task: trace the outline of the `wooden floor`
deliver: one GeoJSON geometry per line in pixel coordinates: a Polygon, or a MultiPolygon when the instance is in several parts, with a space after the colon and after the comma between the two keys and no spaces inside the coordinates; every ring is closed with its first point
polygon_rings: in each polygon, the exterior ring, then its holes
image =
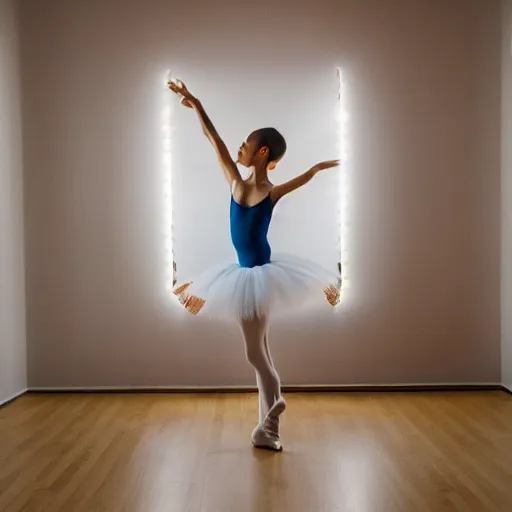
{"type": "Polygon", "coordinates": [[[287,398],[289,407],[282,420],[283,454],[252,450],[249,439],[257,415],[256,398],[254,394],[198,395],[28,395],[0,410],[0,512],[8,512],[332,512],[424,512],[464,511],[477,512],[512,512],[512,396],[499,392],[463,393],[289,394],[287,398]]]}

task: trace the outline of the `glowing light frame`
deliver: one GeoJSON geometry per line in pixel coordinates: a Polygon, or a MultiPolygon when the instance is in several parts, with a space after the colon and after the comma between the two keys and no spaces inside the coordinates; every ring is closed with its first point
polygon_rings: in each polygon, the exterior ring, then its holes
{"type": "MultiPolygon", "coordinates": [[[[162,115],[163,151],[162,159],[163,171],[164,238],[165,260],[165,287],[171,296],[178,300],[172,290],[176,281],[176,271],[173,247],[173,224],[172,149],[171,103],[172,97],[168,90],[167,81],[172,77],[168,71],[165,78],[165,86],[164,107],[162,115]]],[[[349,169],[350,161],[348,134],[349,115],[347,111],[346,92],[346,85],[341,68],[336,68],[339,83],[338,102],[338,123],[340,162],[339,191],[339,211],[341,282],[341,290],[349,288],[348,271],[348,250],[347,246],[348,224],[349,169]]]]}
{"type": "Polygon", "coordinates": [[[172,292],[176,278],[176,272],[174,259],[173,242],[173,199],[172,194],[173,190],[172,183],[172,142],[171,109],[172,94],[169,92],[167,82],[171,77],[170,71],[167,71],[165,79],[164,107],[162,114],[162,136],[163,134],[162,147],[163,187],[164,227],[165,273],[165,286],[170,295],[177,300],[177,297],[172,292]]]}
{"type": "Polygon", "coordinates": [[[349,115],[347,109],[347,90],[342,71],[339,67],[336,69],[339,82],[338,107],[338,122],[340,161],[339,201],[340,253],[341,275],[341,290],[349,288],[350,283],[348,277],[348,249],[347,245],[348,231],[348,213],[349,179],[350,158],[349,145],[349,115]]]}

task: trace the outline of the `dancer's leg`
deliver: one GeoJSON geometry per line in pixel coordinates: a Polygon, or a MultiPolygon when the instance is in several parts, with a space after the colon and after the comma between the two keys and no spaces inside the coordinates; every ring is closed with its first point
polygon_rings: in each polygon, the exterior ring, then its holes
{"type": "MultiPolygon", "coordinates": [[[[277,374],[272,358],[270,354],[270,351],[268,343],[268,325],[264,337],[264,347],[265,353],[268,363],[274,370],[277,374]]],[[[269,409],[265,405],[260,396],[260,423],[264,419],[269,409]]],[[[277,424],[277,429],[279,425],[279,418],[276,418],[277,424]]],[[[258,384],[258,390],[260,387],[258,384]]]]}
{"type": "Polygon", "coordinates": [[[258,391],[259,411],[259,422],[263,421],[268,411],[266,410],[263,398],[262,385],[262,383],[258,372],[256,372],[256,378],[258,391]]]}
{"type": "Polygon", "coordinates": [[[265,352],[268,359],[270,365],[274,368],[275,368],[270,353],[268,341],[268,326],[264,337],[264,342],[265,352]]]}
{"type": "Polygon", "coordinates": [[[274,405],[280,397],[280,379],[272,363],[268,349],[267,340],[267,331],[268,323],[266,318],[255,318],[248,320],[242,320],[240,324],[245,343],[246,355],[249,362],[254,368],[256,373],[259,393],[260,397],[260,422],[264,419],[272,405],[274,405]]]}
{"type": "MultiPolygon", "coordinates": [[[[265,418],[268,412],[269,408],[265,404],[263,398],[263,393],[259,392],[259,421],[262,422],[265,418]]],[[[277,372],[273,363],[270,353],[268,342],[268,325],[264,337],[264,346],[265,354],[267,358],[269,365],[277,372]]],[[[257,372],[256,371],[257,384],[258,390],[262,390],[262,386],[257,372]]]]}
{"type": "Polygon", "coordinates": [[[268,345],[267,332],[268,325],[266,319],[255,318],[251,320],[242,320],[240,324],[245,343],[247,359],[255,369],[257,379],[259,395],[259,413],[260,419],[259,423],[252,433],[251,438],[255,447],[281,451],[282,447],[279,435],[279,416],[285,409],[286,405],[280,394],[280,380],[272,362],[268,345]]]}

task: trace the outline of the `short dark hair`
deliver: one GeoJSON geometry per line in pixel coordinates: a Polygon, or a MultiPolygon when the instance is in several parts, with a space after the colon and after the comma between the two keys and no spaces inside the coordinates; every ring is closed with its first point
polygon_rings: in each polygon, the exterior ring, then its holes
{"type": "Polygon", "coordinates": [[[277,161],[281,159],[286,152],[287,146],[285,139],[277,129],[268,127],[270,128],[263,128],[255,131],[250,135],[258,140],[259,148],[267,146],[269,149],[268,162],[277,161]]]}

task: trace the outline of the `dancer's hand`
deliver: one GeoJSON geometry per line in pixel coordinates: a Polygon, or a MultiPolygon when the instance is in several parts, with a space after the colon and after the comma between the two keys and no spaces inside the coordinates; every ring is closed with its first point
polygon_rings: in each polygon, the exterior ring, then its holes
{"type": "Polygon", "coordinates": [[[311,170],[315,174],[319,173],[318,172],[338,166],[340,162],[339,159],[335,159],[337,160],[332,160],[321,162],[313,166],[311,170]]]}
{"type": "Polygon", "coordinates": [[[197,98],[193,96],[182,81],[177,79],[169,79],[168,82],[168,88],[179,96],[181,96],[181,104],[189,108],[193,108],[197,102],[197,98]]]}

